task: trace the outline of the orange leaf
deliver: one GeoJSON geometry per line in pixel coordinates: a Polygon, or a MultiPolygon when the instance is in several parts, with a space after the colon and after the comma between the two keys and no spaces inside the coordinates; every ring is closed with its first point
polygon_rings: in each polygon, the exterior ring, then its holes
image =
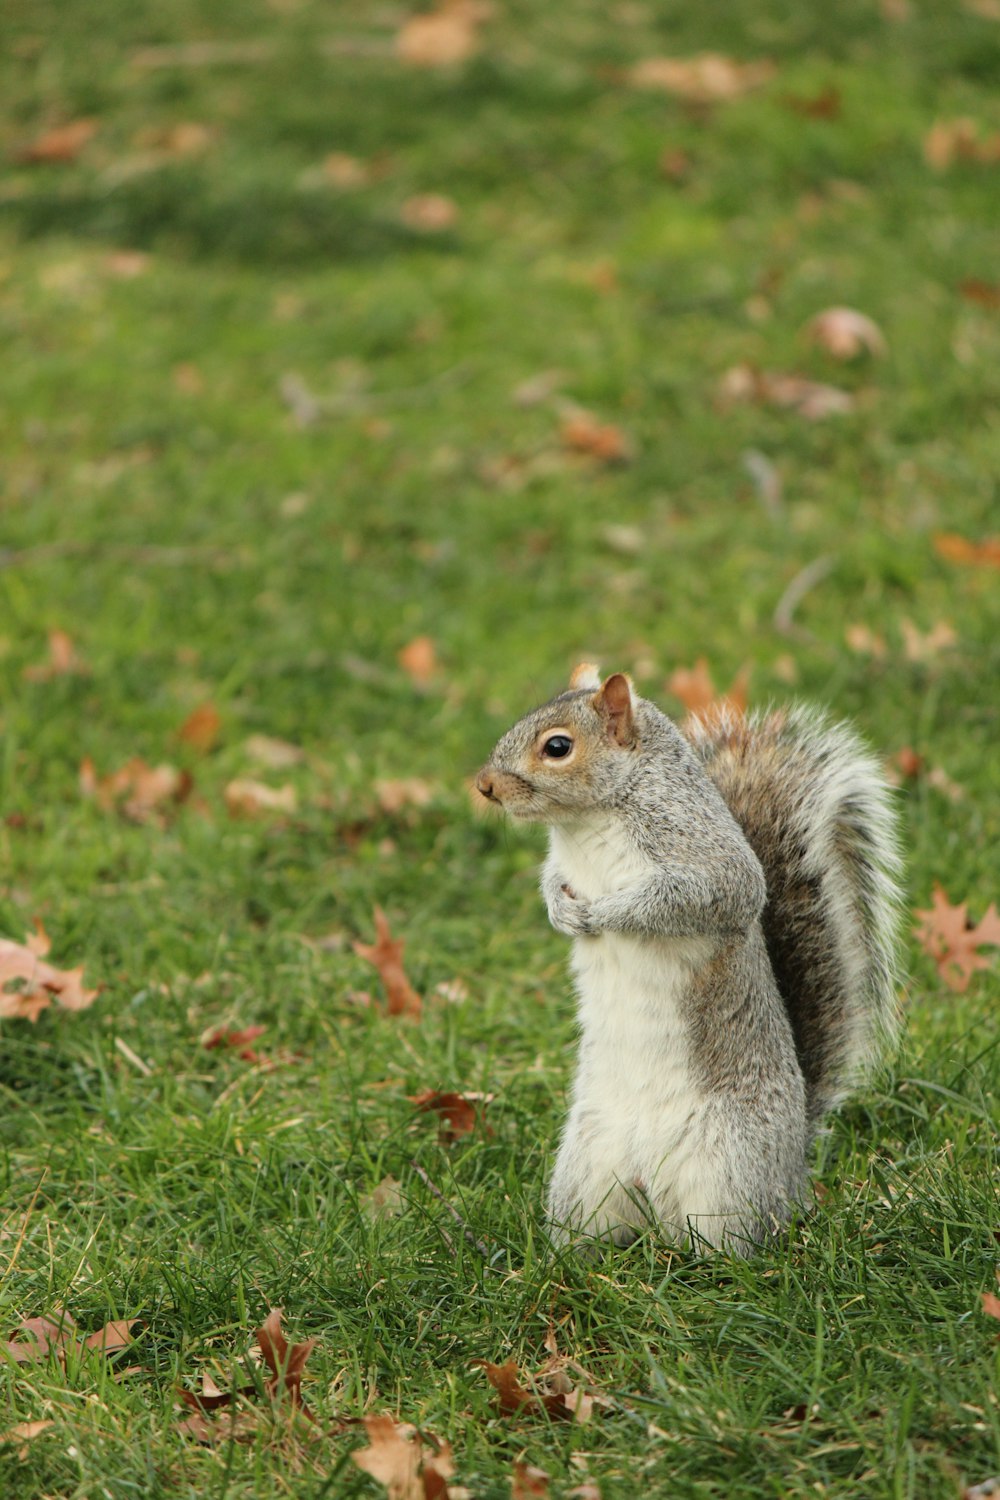
{"type": "Polygon", "coordinates": [[[261,1062],[261,1058],[250,1044],[257,1039],[266,1031],[267,1027],[255,1025],[240,1029],[211,1028],[202,1035],[201,1044],[207,1051],[223,1047],[235,1050],[241,1059],[255,1064],[261,1062]]]}
{"type": "Polygon", "coordinates": [[[188,798],[194,785],[191,775],[168,764],[151,767],[140,757],[134,757],[117,771],[100,778],[89,755],[80,763],[79,778],[81,794],[86,797],[94,797],[105,811],[116,809],[133,822],[144,823],[160,816],[167,804],[180,804],[188,798]]]}
{"type": "Polygon", "coordinates": [[[489,13],[490,7],[481,0],[442,0],[436,10],[410,17],[401,27],[396,38],[396,54],[410,66],[429,68],[453,67],[465,62],[479,50],[478,25],[489,13]]]}
{"type": "Polygon", "coordinates": [[[37,935],[25,945],[0,937],[0,1018],[23,1018],[35,1022],[42,1010],[53,1004],[63,1009],[76,1011],[88,1008],[97,997],[99,990],[86,990],[83,985],[83,967],[61,970],[43,961],[40,954],[48,949],[40,947],[41,940],[37,935]]]}
{"type": "Polygon", "coordinates": [[[386,992],[388,1014],[393,1015],[406,1015],[419,1020],[422,1010],[422,1001],[407,979],[402,963],[405,941],[393,939],[386,916],[379,906],[374,909],[376,940],[372,946],[356,942],[352,945],[356,953],[375,967],[381,978],[386,992]]]}
{"type": "Polygon", "coordinates": [[[397,661],[415,685],[423,687],[431,681],[438,669],[434,642],[428,635],[421,635],[412,640],[397,653],[397,661]]]}
{"type": "Polygon", "coordinates": [[[913,929],[924,951],[935,961],[940,975],[949,988],[961,993],[967,990],[974,971],[989,968],[989,960],[977,951],[980,946],[1000,946],[1000,921],[995,904],[990,905],[980,922],[974,926],[969,922],[966,904],[952,905],[940,885],[935,884],[932,896],[932,908],[925,910],[916,910],[915,915],[923,920],[913,929]]]}
{"type": "Polygon", "coordinates": [[[514,1359],[509,1359],[502,1365],[496,1365],[484,1359],[474,1359],[471,1364],[483,1369],[497,1394],[500,1411],[507,1414],[536,1414],[543,1410],[553,1419],[584,1422],[591,1416],[594,1400],[579,1389],[534,1393],[526,1389],[520,1382],[520,1373],[514,1359]]]}
{"type": "Polygon", "coordinates": [[[419,1112],[433,1111],[442,1116],[441,1137],[445,1143],[450,1143],[463,1135],[471,1133],[475,1128],[479,1114],[494,1098],[494,1094],[446,1092],[426,1090],[416,1096],[410,1096],[411,1101],[419,1112]]]}
{"type": "Polygon", "coordinates": [[[1000,537],[984,539],[978,542],[973,542],[960,535],[951,533],[936,533],[933,537],[934,548],[938,555],[947,561],[966,565],[1000,568],[1000,537]]]}
{"type": "Polygon", "coordinates": [[[511,1481],[511,1500],[531,1500],[535,1497],[546,1500],[549,1495],[549,1475],[542,1469],[522,1461],[515,1461],[511,1481]]]}
{"type": "Polygon", "coordinates": [[[580,409],[566,415],[561,423],[560,434],[564,446],[572,451],[584,454],[606,464],[627,462],[631,455],[630,445],[622,430],[612,424],[602,424],[590,413],[580,409]]]}
{"type": "Polygon", "coordinates": [[[1000,1320],[1000,1297],[991,1292],[987,1291],[982,1293],[982,1307],[984,1312],[995,1319],[1000,1320]]]}
{"type": "Polygon", "coordinates": [[[210,701],[197,706],[184,722],[178,733],[181,740],[200,753],[207,753],[214,749],[218,741],[222,726],[221,716],[215,706],[210,701]]]}
{"type": "Polygon", "coordinates": [[[679,698],[692,716],[703,719],[710,719],[727,707],[740,717],[745,715],[747,705],[749,669],[744,666],[734,679],[727,693],[717,694],[706,658],[699,657],[693,668],[677,668],[667,682],[668,690],[679,698]]]}
{"type": "Polygon", "coordinates": [[[32,142],[12,152],[14,161],[23,164],[46,164],[69,163],[75,161],[98,128],[97,122],[90,118],[83,118],[52,128],[39,136],[32,142]]]}

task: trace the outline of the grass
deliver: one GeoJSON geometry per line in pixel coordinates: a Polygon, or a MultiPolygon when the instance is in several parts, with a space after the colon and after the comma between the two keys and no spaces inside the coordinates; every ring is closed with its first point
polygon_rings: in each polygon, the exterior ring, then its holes
{"type": "Polygon", "coordinates": [[[64,1305],[86,1331],[125,1316],[143,1320],[127,1376],[83,1362],[3,1370],[3,1421],[52,1421],[30,1445],[0,1447],[4,1496],[373,1496],[383,1491],[348,1461],[361,1437],[335,1420],[385,1410],[452,1441],[462,1481],[479,1500],[507,1495],[518,1456],[546,1469],[559,1496],[590,1474],[607,1500],[635,1495],[948,1497],[998,1471],[997,1339],[979,1304],[996,1264],[996,971],[954,996],[911,944],[908,1034],[895,1068],[834,1120],[817,1165],[821,1208],[750,1264],[683,1254],[650,1238],[590,1263],[549,1253],[542,1224],[543,1182],[564,1107],[573,1033],[563,942],[546,925],[534,886],[539,840],[470,819],[462,785],[512,718],[559,686],[577,658],[641,670],[643,691],[676,709],[665,680],[704,653],[722,684],[748,663],[755,701],[803,696],[854,717],[886,756],[909,744],[962,789],[957,801],[924,776],[902,792],[913,906],[939,881],[978,918],[998,892],[1000,597],[995,572],[942,559],[934,533],[996,533],[1000,317],[959,286],[995,280],[996,165],[927,166],[921,144],[934,120],[968,116],[996,132],[1000,28],[983,7],[922,3],[896,22],[861,0],[819,9],[775,0],[710,7],[497,5],[480,57],[455,73],[406,70],[392,54],[396,11],[359,5],[46,3],[14,7],[0,69],[0,142],[12,151],[57,121],[92,115],[100,129],[73,164],[11,167],[0,191],[2,785],[0,931],[18,939],[40,914],[63,961],[103,986],[91,1011],[3,1025],[0,1202],[3,1328],[64,1305]],[[177,1430],[175,1383],[230,1376],[272,1304],[294,1338],[317,1337],[305,1384],[323,1434],[263,1422],[253,1444],[199,1448],[177,1430]],[[549,1324],[614,1405],[585,1426],[498,1417],[476,1357],[540,1367],[549,1324]],[[709,49],[777,63],[774,83],[711,111],[623,85],[629,62],[709,49]],[[195,796],[164,818],[136,825],[79,796],[77,767],[86,754],[104,774],[136,755],[189,768],[195,796]],[[739,363],[800,372],[858,393],[855,411],[820,422],[758,404],[719,406],[719,379],[739,363]],[[350,942],[371,937],[374,904],[385,906],[428,1007],[418,1026],[351,1002],[373,979],[350,942]],[[307,759],[265,779],[297,786],[297,815],[234,822],[222,800],[255,732],[295,741],[307,759]],[[546,368],[562,371],[559,391],[628,435],[633,461],[608,467],[563,451],[557,397],[525,409],[511,390],[546,368]],[[807,319],[831,303],[862,308],[885,332],[887,357],[842,367],[800,336],[807,319]],[[489,1127],[449,1147],[407,1097],[429,1087],[493,1091],[489,1127]],[[264,1024],[263,1050],[294,1055],[273,1072],[198,1045],[207,1026],[264,1024]],[[26,679],[52,628],[71,634],[88,674],[26,679]],[[458,220],[438,236],[406,228],[401,205],[426,191],[451,197],[458,220]],[[216,40],[256,44],[257,53],[197,66],[139,50],[216,40]],[[406,775],[432,783],[430,805],[383,813],[373,783],[406,775]],[[397,665],[397,651],[421,633],[434,638],[441,673],[422,690],[397,665]],[[777,466],[785,499],[776,519],[759,502],[744,461],[751,449],[777,466]],[[831,569],[799,602],[791,637],[773,623],[787,586],[821,556],[831,569]],[[223,719],[218,747],[199,756],[177,732],[203,700],[223,719]],[[338,191],[316,169],[333,150],[376,164],[366,184],[338,191]],[[903,620],[926,632],[944,618],[956,629],[954,648],[910,661],[903,620]],[[280,392],[292,372],[322,404],[317,421],[299,428],[280,392]],[[389,1174],[402,1184],[402,1213],[372,1222],[362,1200],[389,1174]],[[815,120],[789,107],[837,89],[840,117],[815,120]],[[485,1266],[414,1163],[490,1248],[485,1266]],[[849,650],[844,629],[861,624],[885,641],[884,653],[849,650]],[[171,129],[205,125],[204,150],[178,155],[171,129]],[[456,977],[470,990],[461,1005],[429,997],[456,977]],[[684,153],[682,181],[661,173],[663,151],[684,153]]]}

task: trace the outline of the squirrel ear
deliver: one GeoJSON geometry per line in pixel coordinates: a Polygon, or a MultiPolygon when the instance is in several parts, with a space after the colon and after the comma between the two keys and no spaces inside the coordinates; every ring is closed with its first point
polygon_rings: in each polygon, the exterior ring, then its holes
{"type": "Polygon", "coordinates": [[[635,716],[635,703],[631,681],[625,674],[617,673],[607,678],[592,701],[595,708],[607,721],[610,734],[622,747],[632,747],[636,741],[635,716]]]}
{"type": "Polygon", "coordinates": [[[599,668],[595,663],[581,662],[574,668],[570,678],[569,686],[571,690],[596,690],[600,688],[600,675],[599,668]]]}

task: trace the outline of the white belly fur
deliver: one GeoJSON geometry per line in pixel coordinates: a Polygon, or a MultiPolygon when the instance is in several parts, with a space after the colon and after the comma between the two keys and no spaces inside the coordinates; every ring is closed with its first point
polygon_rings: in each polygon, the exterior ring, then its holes
{"type": "MultiPolygon", "coordinates": [[[[656,1201],[660,1218],[672,1218],[680,1207],[671,1188],[698,1146],[699,1130],[691,1126],[706,1106],[704,1092],[695,1079],[683,1002],[694,971],[712,957],[716,946],[711,939],[642,938],[607,933],[574,940],[572,967],[576,982],[581,1036],[579,1063],[563,1151],[574,1134],[581,1148],[592,1152],[595,1177],[614,1178],[628,1190],[637,1186],[656,1201]]],[[[551,852],[575,894],[585,901],[633,885],[654,872],[654,866],[619,833],[593,825],[585,828],[552,829],[551,852]]]]}

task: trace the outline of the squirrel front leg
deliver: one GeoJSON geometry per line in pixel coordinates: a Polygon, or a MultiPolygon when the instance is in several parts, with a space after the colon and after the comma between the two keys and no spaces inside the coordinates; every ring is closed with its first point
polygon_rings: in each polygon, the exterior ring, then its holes
{"type": "Polygon", "coordinates": [[[762,867],[747,844],[718,860],[694,866],[666,865],[646,880],[599,898],[589,905],[588,915],[591,932],[617,932],[639,936],[724,936],[746,931],[760,915],[766,902],[766,886],[762,867]]]}
{"type": "Polygon", "coordinates": [[[591,921],[591,904],[574,892],[551,856],[543,866],[540,885],[551,925],[559,932],[570,937],[590,935],[596,930],[591,921]]]}

